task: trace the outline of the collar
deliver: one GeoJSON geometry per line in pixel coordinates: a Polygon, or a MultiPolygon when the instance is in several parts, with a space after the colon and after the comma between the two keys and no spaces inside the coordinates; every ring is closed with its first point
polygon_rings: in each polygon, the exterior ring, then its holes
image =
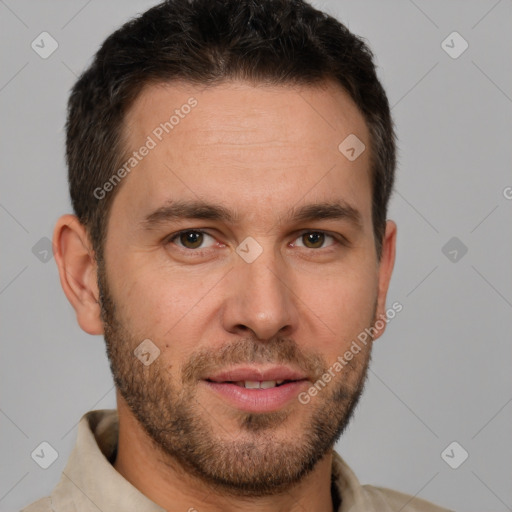
{"type": "MultiPolygon", "coordinates": [[[[150,500],[118,473],[112,465],[116,454],[119,428],[117,410],[99,410],[89,412],[83,416],[78,425],[77,441],[64,470],[60,481],[51,495],[52,504],[55,511],[68,510],[80,510],[86,512],[97,512],[97,510],[122,510],[126,512],[166,512],[150,500]]],[[[333,450],[331,489],[335,512],[346,512],[350,510],[370,510],[361,485],[351,470],[339,455],[333,450]]]]}

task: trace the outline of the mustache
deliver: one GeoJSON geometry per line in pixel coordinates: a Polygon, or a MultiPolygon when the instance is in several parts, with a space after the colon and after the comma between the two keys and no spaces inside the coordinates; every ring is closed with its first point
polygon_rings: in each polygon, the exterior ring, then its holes
{"type": "Polygon", "coordinates": [[[301,350],[293,339],[285,337],[275,337],[267,341],[259,341],[253,338],[244,338],[215,349],[203,348],[192,355],[182,369],[182,384],[189,384],[206,377],[213,372],[230,366],[244,364],[261,364],[266,363],[287,365],[301,370],[314,381],[321,377],[327,370],[327,365],[323,357],[319,354],[301,350]]]}

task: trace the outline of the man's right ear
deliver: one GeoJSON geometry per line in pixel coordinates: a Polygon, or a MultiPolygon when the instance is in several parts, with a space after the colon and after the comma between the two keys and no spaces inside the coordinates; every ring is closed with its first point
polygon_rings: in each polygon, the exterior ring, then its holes
{"type": "Polygon", "coordinates": [[[55,227],[53,239],[54,256],[58,267],[61,285],[66,296],[76,312],[77,320],[80,326],[85,332],[95,335],[103,334],[103,324],[101,318],[101,310],[99,302],[99,291],[97,283],[97,266],[93,249],[86,230],[76,216],[67,214],[59,218],[55,227]]]}

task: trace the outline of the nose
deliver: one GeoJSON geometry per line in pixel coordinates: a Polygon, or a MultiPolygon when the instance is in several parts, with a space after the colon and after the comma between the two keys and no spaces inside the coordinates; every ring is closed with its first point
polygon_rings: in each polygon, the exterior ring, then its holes
{"type": "Polygon", "coordinates": [[[262,341],[269,340],[277,335],[284,336],[290,336],[296,331],[299,316],[297,308],[297,298],[293,292],[293,282],[290,273],[276,255],[266,250],[252,263],[248,263],[240,258],[235,264],[235,268],[229,273],[229,280],[226,287],[226,294],[222,315],[223,326],[226,331],[243,336],[250,336],[262,341]]]}

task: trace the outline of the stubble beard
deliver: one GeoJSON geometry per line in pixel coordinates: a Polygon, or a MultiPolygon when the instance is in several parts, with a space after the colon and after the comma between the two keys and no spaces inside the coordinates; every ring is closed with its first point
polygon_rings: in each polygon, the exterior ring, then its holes
{"type": "Polygon", "coordinates": [[[208,410],[208,404],[202,404],[195,395],[200,378],[209,369],[224,369],[228,364],[255,363],[286,364],[301,368],[314,378],[312,384],[327,371],[328,366],[319,354],[304,354],[291,338],[276,338],[262,343],[247,337],[216,350],[193,353],[182,367],[180,379],[175,383],[162,362],[162,355],[149,366],[143,365],[132,353],[141,340],[132,335],[118,316],[116,305],[109,291],[104,265],[99,264],[98,281],[107,353],[116,386],[134,416],[164,460],[172,467],[180,466],[191,475],[226,494],[234,496],[259,497],[283,493],[298,483],[330,452],[348,424],[363,390],[370,358],[370,348],[360,352],[340,373],[307,404],[294,405],[283,410],[267,413],[234,412],[231,423],[236,422],[236,435],[222,427],[222,420],[215,418],[208,410]],[[295,407],[309,407],[309,413],[298,429],[292,413],[295,407]],[[287,426],[293,427],[289,435],[283,435],[287,426]]]}

